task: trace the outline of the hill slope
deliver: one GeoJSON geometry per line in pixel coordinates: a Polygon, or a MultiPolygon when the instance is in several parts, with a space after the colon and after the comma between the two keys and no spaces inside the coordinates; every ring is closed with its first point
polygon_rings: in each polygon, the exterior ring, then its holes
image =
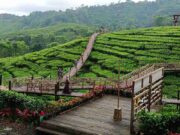
{"type": "Polygon", "coordinates": [[[70,23],[63,23],[51,26],[42,28],[31,29],[25,30],[21,30],[17,32],[11,33],[5,33],[1,35],[0,36],[0,57],[15,56],[24,54],[28,52],[38,51],[49,47],[55,46],[58,44],[60,44],[68,42],[74,39],[90,36],[95,30],[95,28],[94,27],[90,27],[86,25],[82,25],[70,23]]]}
{"type": "Polygon", "coordinates": [[[43,27],[53,25],[59,23],[71,23],[86,24],[96,26],[102,26],[107,27],[114,30],[122,28],[143,27],[158,25],[171,25],[171,18],[172,14],[178,14],[180,11],[180,0],[157,0],[154,2],[147,1],[135,3],[130,0],[122,3],[111,4],[107,6],[90,6],[92,7],[83,6],[74,10],[72,9],[68,9],[65,11],[57,11],[37,12],[33,12],[28,16],[24,16],[20,17],[9,15],[3,14],[5,15],[0,15],[0,34],[9,31],[15,31],[23,29],[43,27]]]}
{"type": "MultiPolygon", "coordinates": [[[[79,73],[78,76],[89,77],[113,77],[117,76],[118,67],[120,62],[121,75],[128,73],[137,68],[148,63],[163,62],[180,62],[180,27],[153,27],[155,28],[141,29],[129,30],[118,32],[104,34],[100,35],[97,39],[90,57],[84,66],[79,73]]],[[[78,59],[85,48],[87,43],[88,39],[84,38],[69,42],[63,45],[60,45],[37,52],[27,54],[23,56],[11,58],[6,58],[0,59],[0,71],[5,77],[11,76],[15,77],[20,76],[29,76],[32,74],[45,77],[51,74],[54,77],[56,77],[57,67],[59,66],[63,67],[66,71],[73,66],[74,61],[78,59]]]]}

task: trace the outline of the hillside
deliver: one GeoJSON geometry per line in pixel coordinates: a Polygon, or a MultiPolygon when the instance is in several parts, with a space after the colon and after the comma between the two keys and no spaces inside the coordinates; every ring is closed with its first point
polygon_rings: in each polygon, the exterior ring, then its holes
{"type": "Polygon", "coordinates": [[[65,11],[50,11],[42,12],[38,11],[34,12],[27,16],[18,17],[13,15],[5,14],[0,15],[0,34],[8,32],[14,32],[22,29],[26,29],[44,27],[53,25],[59,23],[72,23],[85,24],[98,27],[103,26],[113,30],[121,29],[126,28],[145,27],[157,25],[157,26],[168,25],[172,25],[172,19],[171,21],[172,14],[180,14],[180,0],[157,0],[154,2],[147,1],[135,3],[130,0],[126,1],[128,2],[113,3],[109,5],[99,6],[92,6],[90,7],[84,6],[74,9],[68,9],[65,11]]]}
{"type": "MultiPolygon", "coordinates": [[[[180,62],[180,27],[155,27],[153,28],[127,30],[123,31],[104,34],[100,35],[97,39],[90,57],[78,75],[82,77],[113,77],[117,76],[118,68],[120,62],[121,75],[128,73],[137,68],[148,63],[165,62],[180,62]]],[[[50,75],[56,78],[57,71],[57,67],[60,66],[64,68],[67,72],[69,68],[73,66],[74,61],[78,59],[85,48],[88,40],[87,38],[81,38],[73,41],[37,52],[27,54],[22,56],[16,57],[12,57],[0,59],[0,70],[6,78],[11,76],[16,77],[28,76],[32,75],[38,76],[42,76],[46,77],[50,75]]]]}
{"type": "Polygon", "coordinates": [[[58,45],[59,44],[65,43],[74,39],[76,39],[89,36],[95,31],[95,27],[90,27],[86,25],[82,25],[70,23],[60,23],[62,24],[58,24],[51,26],[41,28],[22,30],[16,31],[18,32],[9,33],[5,33],[0,35],[0,57],[3,58],[1,57],[15,56],[24,54],[28,52],[32,52],[42,50],[42,49],[58,45]]]}

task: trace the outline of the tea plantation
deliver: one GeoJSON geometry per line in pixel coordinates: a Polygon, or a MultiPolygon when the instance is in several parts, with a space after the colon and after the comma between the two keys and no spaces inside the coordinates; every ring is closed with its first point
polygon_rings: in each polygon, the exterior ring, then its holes
{"type": "MultiPolygon", "coordinates": [[[[97,39],[92,52],[88,60],[85,65],[78,74],[78,76],[83,77],[101,77],[105,78],[112,77],[116,77],[118,72],[118,68],[120,64],[121,75],[126,74],[140,67],[149,63],[170,62],[180,62],[180,27],[154,27],[152,28],[144,28],[131,30],[127,30],[110,33],[101,34],[97,39]]],[[[47,77],[51,75],[52,77],[56,78],[57,71],[57,67],[61,66],[64,70],[66,72],[71,68],[76,60],[80,58],[81,55],[86,47],[89,38],[82,38],[63,44],[36,52],[30,53],[22,56],[16,57],[11,57],[0,59],[0,71],[5,78],[16,77],[24,77],[33,75],[47,77]]]]}

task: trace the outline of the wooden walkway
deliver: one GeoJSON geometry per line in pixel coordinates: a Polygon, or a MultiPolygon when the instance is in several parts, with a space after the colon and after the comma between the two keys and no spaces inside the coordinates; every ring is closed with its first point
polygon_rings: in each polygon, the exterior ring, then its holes
{"type": "MultiPolygon", "coordinates": [[[[37,94],[42,95],[40,94],[47,95],[55,95],[55,91],[54,90],[48,91],[43,91],[45,90],[41,91],[39,89],[35,90],[31,90],[27,91],[25,86],[23,87],[19,87],[12,89],[14,90],[15,89],[16,92],[21,93],[33,94],[37,94]]],[[[66,94],[62,92],[64,91],[58,91],[56,94],[56,96],[68,96],[77,97],[81,97],[85,94],[84,93],[76,92],[72,91],[71,94],[66,94]]]]}
{"type": "Polygon", "coordinates": [[[77,61],[76,65],[72,68],[71,69],[68,73],[64,75],[62,80],[63,82],[68,78],[70,78],[74,76],[75,74],[76,76],[76,74],[81,68],[84,64],[90,55],[91,52],[95,41],[97,36],[99,35],[99,33],[95,33],[90,37],[89,41],[85,50],[78,61],[77,61]]]}
{"type": "Polygon", "coordinates": [[[180,105],[180,100],[176,99],[162,99],[162,102],[165,104],[173,104],[180,105]]]}
{"type": "Polygon", "coordinates": [[[40,127],[37,128],[38,131],[43,131],[37,134],[40,135],[44,135],[44,133],[55,134],[60,135],[61,133],[65,133],[71,135],[124,135],[129,135],[130,133],[130,109],[131,103],[129,98],[125,98],[121,97],[120,103],[122,108],[122,121],[117,121],[116,123],[113,119],[113,114],[117,104],[117,96],[106,95],[102,98],[98,99],[94,101],[90,101],[82,106],[71,111],[53,118],[49,120],[43,122],[40,127]]]}
{"type": "Polygon", "coordinates": [[[172,68],[174,69],[170,68],[165,68],[165,72],[170,72],[179,73],[180,72],[180,68],[172,68]]]}

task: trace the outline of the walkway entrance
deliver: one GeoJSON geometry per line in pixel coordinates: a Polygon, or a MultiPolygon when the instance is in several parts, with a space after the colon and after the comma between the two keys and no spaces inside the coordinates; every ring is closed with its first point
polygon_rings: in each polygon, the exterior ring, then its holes
{"type": "Polygon", "coordinates": [[[67,113],[58,116],[49,120],[45,121],[40,125],[42,126],[37,129],[42,132],[37,135],[43,135],[43,131],[44,132],[52,134],[54,132],[60,133],[64,133],[64,132],[68,134],[78,135],[82,134],[83,135],[112,135],[130,135],[130,115],[131,101],[129,98],[125,98],[121,97],[120,99],[120,103],[122,107],[122,117],[123,115],[122,121],[117,121],[116,123],[113,119],[113,115],[114,109],[117,105],[117,96],[107,95],[103,96],[105,97],[92,101],[91,101],[76,109],[67,113]]]}

